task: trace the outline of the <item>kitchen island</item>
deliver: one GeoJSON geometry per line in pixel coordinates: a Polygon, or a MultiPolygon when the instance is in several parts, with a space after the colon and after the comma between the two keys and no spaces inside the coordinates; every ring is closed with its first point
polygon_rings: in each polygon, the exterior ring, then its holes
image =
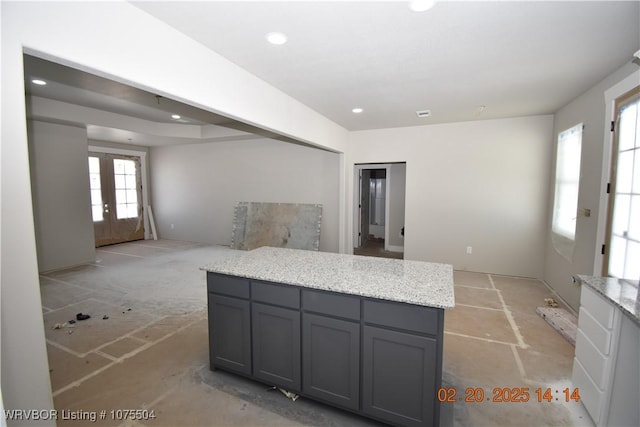
{"type": "Polygon", "coordinates": [[[395,425],[438,425],[440,413],[437,391],[441,384],[443,340],[444,309],[454,308],[453,270],[451,265],[278,248],[263,247],[202,267],[207,273],[210,361],[211,369],[224,369],[277,387],[287,391],[395,425]]]}

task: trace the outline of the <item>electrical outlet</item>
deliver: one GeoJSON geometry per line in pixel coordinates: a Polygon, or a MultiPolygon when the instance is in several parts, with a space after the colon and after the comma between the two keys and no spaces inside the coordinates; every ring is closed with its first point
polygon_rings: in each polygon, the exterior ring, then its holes
{"type": "Polygon", "coordinates": [[[170,226],[170,227],[173,231],[174,228],[174,226],[173,222],[170,226]]]}
{"type": "Polygon", "coordinates": [[[466,251],[467,254],[472,254],[472,248],[471,246],[467,246],[466,251]]]}

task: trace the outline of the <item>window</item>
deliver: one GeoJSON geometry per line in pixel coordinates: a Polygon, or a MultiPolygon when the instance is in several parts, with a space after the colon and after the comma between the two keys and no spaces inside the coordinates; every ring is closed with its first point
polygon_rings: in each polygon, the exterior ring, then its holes
{"type": "Polygon", "coordinates": [[[615,124],[614,143],[612,159],[612,169],[610,202],[608,224],[608,247],[604,270],[606,275],[625,279],[636,280],[640,279],[640,122],[640,87],[628,94],[623,96],[616,102],[617,121],[615,124]]]}
{"type": "Polygon", "coordinates": [[[552,226],[552,240],[557,251],[566,258],[571,260],[574,248],[578,209],[578,201],[581,155],[581,149],[583,125],[579,124],[560,133],[558,137],[557,148],[554,202],[552,226]]]}
{"type": "Polygon", "coordinates": [[[91,199],[92,217],[94,222],[103,221],[103,205],[101,184],[100,163],[100,159],[97,157],[88,157],[89,166],[90,186],[91,199]]]}
{"type": "Polygon", "coordinates": [[[134,218],[138,217],[138,197],[136,185],[137,181],[136,176],[136,166],[135,161],[122,159],[113,159],[114,174],[116,205],[116,213],[117,219],[121,219],[134,218]]]}

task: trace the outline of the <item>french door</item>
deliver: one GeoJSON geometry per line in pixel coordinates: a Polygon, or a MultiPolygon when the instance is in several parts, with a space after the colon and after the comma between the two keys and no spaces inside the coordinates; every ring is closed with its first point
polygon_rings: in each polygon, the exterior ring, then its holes
{"type": "Polygon", "coordinates": [[[91,194],[92,214],[94,226],[96,247],[112,244],[144,239],[140,162],[140,157],[103,153],[90,153],[88,158],[91,194]]]}
{"type": "Polygon", "coordinates": [[[616,121],[614,125],[614,141],[612,153],[612,161],[607,229],[607,253],[604,258],[604,275],[633,280],[640,280],[640,86],[616,100],[616,121]]]}

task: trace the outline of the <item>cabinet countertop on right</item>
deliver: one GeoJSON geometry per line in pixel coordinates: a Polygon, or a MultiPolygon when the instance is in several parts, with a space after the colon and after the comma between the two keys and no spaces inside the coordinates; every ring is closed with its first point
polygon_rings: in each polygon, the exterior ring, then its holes
{"type": "Polygon", "coordinates": [[[600,277],[581,275],[576,276],[581,284],[586,285],[593,289],[621,309],[621,311],[635,322],[640,327],[640,287],[638,281],[632,281],[608,277],[600,277]]]}

